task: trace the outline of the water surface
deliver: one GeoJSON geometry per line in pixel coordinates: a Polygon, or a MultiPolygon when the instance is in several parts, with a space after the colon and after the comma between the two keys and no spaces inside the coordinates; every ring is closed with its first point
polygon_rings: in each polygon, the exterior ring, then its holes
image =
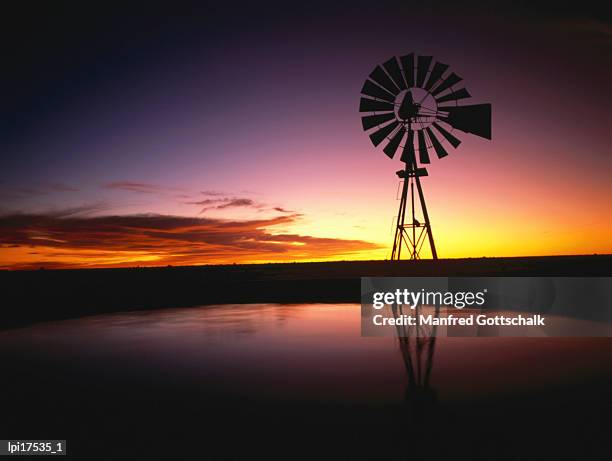
{"type": "MultiPolygon", "coordinates": [[[[337,439],[354,435],[369,424],[398,424],[433,415],[442,426],[451,422],[450,411],[460,415],[473,411],[499,422],[499,411],[512,412],[514,407],[531,419],[550,425],[555,421],[544,409],[583,396],[596,398],[611,380],[612,342],[607,339],[571,338],[438,338],[435,342],[360,337],[360,305],[351,304],[320,305],[252,304],[122,313],[40,324],[0,333],[0,356],[4,371],[2,407],[39,413],[36,422],[22,414],[9,427],[36,427],[39,435],[50,435],[48,427],[59,427],[80,443],[96,438],[79,423],[95,427],[99,434],[114,434],[134,427],[145,438],[158,429],[164,434],[192,433],[194,417],[219,437],[243,425],[251,432],[271,418],[279,427],[330,424],[337,439]]],[[[581,401],[572,406],[577,412],[587,404],[581,401]]]]}

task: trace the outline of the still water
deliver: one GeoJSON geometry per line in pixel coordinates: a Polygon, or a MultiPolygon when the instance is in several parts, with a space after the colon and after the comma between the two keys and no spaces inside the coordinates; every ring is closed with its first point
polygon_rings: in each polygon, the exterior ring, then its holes
{"type": "MultiPolygon", "coordinates": [[[[262,395],[270,392],[275,398],[328,399],[336,401],[373,400],[395,401],[402,398],[408,383],[405,360],[396,338],[365,338],[360,336],[360,306],[355,304],[307,304],[301,305],[254,304],[250,305],[229,305],[115,314],[35,325],[28,328],[0,333],[0,346],[10,347],[13,352],[64,362],[73,360],[81,365],[90,362],[113,369],[119,368],[138,369],[143,373],[161,373],[209,384],[216,381],[237,392],[262,395]]],[[[440,338],[436,342],[431,365],[430,385],[442,400],[531,390],[569,379],[580,379],[609,371],[611,346],[607,339],[473,338],[440,338]]]]}
{"type": "MultiPolygon", "coordinates": [[[[37,427],[35,436],[52,436],[46,425],[62,428],[71,436],[84,446],[96,439],[89,429],[112,434],[136,427],[148,437],[150,425],[166,434],[193,428],[192,420],[217,422],[213,427],[233,427],[243,422],[252,432],[273,407],[293,409],[281,415],[288,425],[306,408],[312,410],[313,420],[329,422],[341,414],[347,420],[333,427],[334,440],[342,436],[339,430],[354,421],[353,413],[367,421],[362,408],[384,408],[373,417],[404,422],[424,405],[409,405],[419,400],[437,408],[473,408],[476,401],[485,417],[505,405],[535,417],[549,410],[532,410],[543,402],[541,395],[552,396],[544,407],[555,407],[567,403],[567,396],[595,396],[611,382],[612,342],[605,338],[437,338],[435,342],[412,342],[391,337],[360,337],[360,306],[355,304],[251,304],[122,313],[40,324],[0,333],[0,358],[4,372],[1,406],[37,413],[36,420],[21,415],[2,429],[37,427]],[[392,416],[393,408],[401,408],[400,416],[392,416]],[[559,389],[571,389],[559,396],[559,389]]],[[[581,401],[572,406],[579,412],[588,404],[581,401]]],[[[437,412],[440,423],[450,416],[437,412]]]]}

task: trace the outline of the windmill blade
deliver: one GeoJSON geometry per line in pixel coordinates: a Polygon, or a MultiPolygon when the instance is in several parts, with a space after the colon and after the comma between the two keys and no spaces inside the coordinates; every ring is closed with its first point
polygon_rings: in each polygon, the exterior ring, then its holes
{"type": "MultiPolygon", "coordinates": [[[[436,102],[439,103],[456,100],[468,98],[471,96],[468,91],[464,88],[463,88],[456,91],[454,91],[446,95],[436,99],[436,102]]],[[[438,109],[440,110],[444,110],[445,109],[439,107],[438,109]]]]}
{"type": "Polygon", "coordinates": [[[404,146],[402,154],[400,160],[405,163],[411,164],[412,165],[416,165],[416,161],[414,145],[414,131],[409,130],[406,142],[404,146]]]}
{"type": "Polygon", "coordinates": [[[462,78],[458,76],[454,73],[452,73],[445,79],[444,79],[442,83],[438,86],[431,92],[432,96],[435,96],[445,90],[456,84],[461,81],[462,81],[462,78]]]}
{"type": "Polygon", "coordinates": [[[438,117],[456,129],[482,137],[491,140],[491,104],[480,104],[478,105],[457,106],[445,107],[439,107],[438,110],[449,114],[445,116],[438,117]]]}
{"type": "Polygon", "coordinates": [[[417,63],[417,75],[416,86],[422,88],[424,84],[427,73],[429,69],[430,64],[432,60],[432,56],[418,56],[417,63]]]}
{"type": "Polygon", "coordinates": [[[419,131],[418,132],[418,143],[419,157],[420,163],[427,164],[431,163],[430,162],[429,156],[428,154],[425,136],[422,130],[421,130],[419,131]]]}
{"type": "Polygon", "coordinates": [[[456,148],[460,145],[461,141],[441,126],[437,123],[435,121],[432,125],[436,128],[453,147],[456,148]]]}
{"type": "Polygon", "coordinates": [[[365,98],[361,98],[360,103],[359,111],[362,112],[392,111],[394,110],[394,104],[392,103],[365,98]]]}
{"type": "Polygon", "coordinates": [[[390,120],[395,118],[394,112],[388,112],[390,113],[385,113],[366,116],[362,117],[362,124],[364,131],[368,130],[384,123],[390,120]]]}
{"type": "Polygon", "coordinates": [[[428,79],[424,87],[428,92],[432,87],[432,86],[438,82],[442,76],[443,73],[450,67],[446,64],[436,62],[428,79]]]}
{"type": "Polygon", "coordinates": [[[410,54],[400,57],[400,61],[401,65],[404,75],[407,87],[409,88],[414,86],[414,54],[410,52],[410,54]]]}
{"type": "Polygon", "coordinates": [[[385,69],[397,87],[401,90],[407,89],[405,81],[402,75],[402,73],[396,57],[394,56],[383,64],[384,69],[385,69]]]}
{"type": "Polygon", "coordinates": [[[398,120],[391,123],[381,128],[370,135],[370,138],[374,146],[378,146],[386,137],[392,133],[399,124],[398,120]]]}
{"type": "Polygon", "coordinates": [[[380,66],[377,66],[374,70],[369,76],[369,78],[395,96],[399,93],[399,89],[380,66]]]}
{"type": "Polygon", "coordinates": [[[393,158],[405,133],[405,129],[402,125],[400,128],[391,139],[387,145],[383,150],[386,155],[390,158],[393,158]]]}
{"type": "Polygon", "coordinates": [[[366,80],[362,88],[361,93],[366,95],[380,99],[385,100],[392,103],[395,101],[395,96],[385,90],[381,87],[375,84],[370,80],[366,80]]]}
{"type": "Polygon", "coordinates": [[[431,129],[432,128],[427,127],[426,130],[428,136],[434,149],[436,152],[437,156],[439,159],[444,157],[448,155],[448,153],[444,148],[437,138],[435,136],[431,129]]]}

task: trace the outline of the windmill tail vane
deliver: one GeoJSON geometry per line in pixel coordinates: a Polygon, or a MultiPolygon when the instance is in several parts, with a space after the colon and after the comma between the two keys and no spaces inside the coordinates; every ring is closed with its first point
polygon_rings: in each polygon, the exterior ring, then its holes
{"type": "Polygon", "coordinates": [[[491,140],[491,104],[462,105],[472,95],[462,85],[463,79],[453,72],[448,71],[449,65],[434,61],[432,56],[419,56],[411,53],[400,57],[395,56],[375,67],[363,84],[359,108],[363,130],[367,132],[372,143],[376,147],[385,142],[382,150],[391,159],[400,151],[400,159],[406,166],[396,173],[403,183],[391,260],[401,260],[402,247],[408,249],[410,259],[420,259],[421,251],[427,240],[434,260],[438,258],[420,177],[428,176],[427,169],[418,165],[429,164],[434,153],[438,159],[449,155],[449,146],[456,149],[462,141],[457,137],[457,130],[491,140]],[[417,207],[421,210],[422,222],[417,218],[417,207]],[[415,187],[419,203],[415,205],[415,187]]]}

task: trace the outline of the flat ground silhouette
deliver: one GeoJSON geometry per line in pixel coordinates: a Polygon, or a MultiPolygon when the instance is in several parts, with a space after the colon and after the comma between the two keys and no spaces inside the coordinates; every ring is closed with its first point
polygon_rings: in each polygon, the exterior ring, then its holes
{"type": "Polygon", "coordinates": [[[104,269],[13,271],[0,271],[0,283],[4,300],[0,328],[12,327],[40,321],[63,319],[110,312],[232,303],[360,302],[360,277],[376,276],[612,276],[612,255],[450,259],[409,261],[367,261],[173,267],[104,269]]]}

